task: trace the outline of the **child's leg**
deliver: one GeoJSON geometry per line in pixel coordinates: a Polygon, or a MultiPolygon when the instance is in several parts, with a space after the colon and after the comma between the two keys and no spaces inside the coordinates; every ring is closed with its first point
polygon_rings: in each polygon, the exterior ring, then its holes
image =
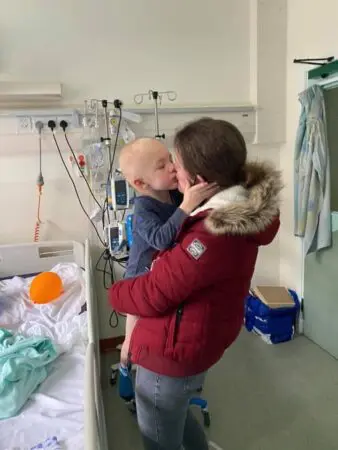
{"type": "Polygon", "coordinates": [[[120,363],[119,390],[119,394],[121,398],[128,402],[129,406],[131,401],[134,401],[134,391],[132,375],[131,370],[131,365],[129,359],[129,353],[130,339],[134,328],[138,318],[135,316],[127,315],[126,322],[126,337],[121,350],[120,363]]]}
{"type": "Polygon", "coordinates": [[[126,329],[125,334],[126,334],[124,342],[122,346],[121,353],[120,362],[125,368],[128,364],[129,360],[129,353],[130,339],[134,328],[138,319],[136,316],[128,315],[127,314],[126,321],[126,329]]]}
{"type": "Polygon", "coordinates": [[[189,410],[189,402],[191,397],[195,394],[197,389],[203,385],[205,374],[190,377],[176,378],[168,377],[157,374],[138,366],[136,378],[136,401],[138,421],[143,438],[144,446],[145,450],[181,450],[183,444],[185,450],[208,450],[208,444],[203,430],[197,421],[189,410]]]}

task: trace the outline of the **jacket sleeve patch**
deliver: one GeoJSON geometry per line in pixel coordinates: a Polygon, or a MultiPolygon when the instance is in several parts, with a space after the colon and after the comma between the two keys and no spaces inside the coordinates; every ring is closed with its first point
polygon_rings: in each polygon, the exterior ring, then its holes
{"type": "Polygon", "coordinates": [[[196,239],[195,238],[187,248],[187,252],[196,260],[199,260],[200,258],[205,252],[207,248],[206,247],[200,240],[196,239]]]}

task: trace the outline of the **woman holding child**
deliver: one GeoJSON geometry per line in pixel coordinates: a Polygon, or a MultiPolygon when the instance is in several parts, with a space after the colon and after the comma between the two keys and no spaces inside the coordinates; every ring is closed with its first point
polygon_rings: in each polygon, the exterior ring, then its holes
{"type": "Polygon", "coordinates": [[[203,430],[189,410],[189,401],[203,384],[208,369],[220,360],[224,352],[238,337],[243,322],[245,298],[249,290],[256,263],[259,247],[271,243],[279,229],[279,194],[282,186],[279,172],[266,164],[248,163],[246,146],[243,137],[236,127],[224,121],[204,118],[184,126],[175,136],[174,163],[179,190],[183,193],[193,185],[200,183],[217,183],[219,191],[199,206],[186,217],[175,239],[175,245],[157,255],[149,272],[136,278],[127,279],[114,284],[109,293],[110,304],[118,311],[139,317],[131,336],[129,350],[132,363],[137,364],[136,391],[137,417],[146,450],[180,450],[183,446],[185,450],[207,450],[208,446],[203,430]]]}

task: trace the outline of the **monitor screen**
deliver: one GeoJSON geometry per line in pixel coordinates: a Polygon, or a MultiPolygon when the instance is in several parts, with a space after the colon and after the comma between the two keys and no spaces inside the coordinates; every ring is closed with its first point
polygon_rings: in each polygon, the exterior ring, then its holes
{"type": "Polygon", "coordinates": [[[120,206],[122,206],[126,205],[127,201],[127,188],[128,190],[127,182],[124,180],[119,180],[115,181],[115,192],[116,204],[120,206]]]}

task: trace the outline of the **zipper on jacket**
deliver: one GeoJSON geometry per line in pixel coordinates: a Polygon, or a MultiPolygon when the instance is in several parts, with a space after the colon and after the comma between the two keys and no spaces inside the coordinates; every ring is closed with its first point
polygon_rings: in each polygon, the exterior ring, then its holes
{"type": "Polygon", "coordinates": [[[183,314],[183,309],[184,309],[183,305],[184,304],[180,305],[176,312],[175,323],[174,333],[173,338],[173,346],[175,346],[177,340],[177,336],[180,324],[183,314]]]}

